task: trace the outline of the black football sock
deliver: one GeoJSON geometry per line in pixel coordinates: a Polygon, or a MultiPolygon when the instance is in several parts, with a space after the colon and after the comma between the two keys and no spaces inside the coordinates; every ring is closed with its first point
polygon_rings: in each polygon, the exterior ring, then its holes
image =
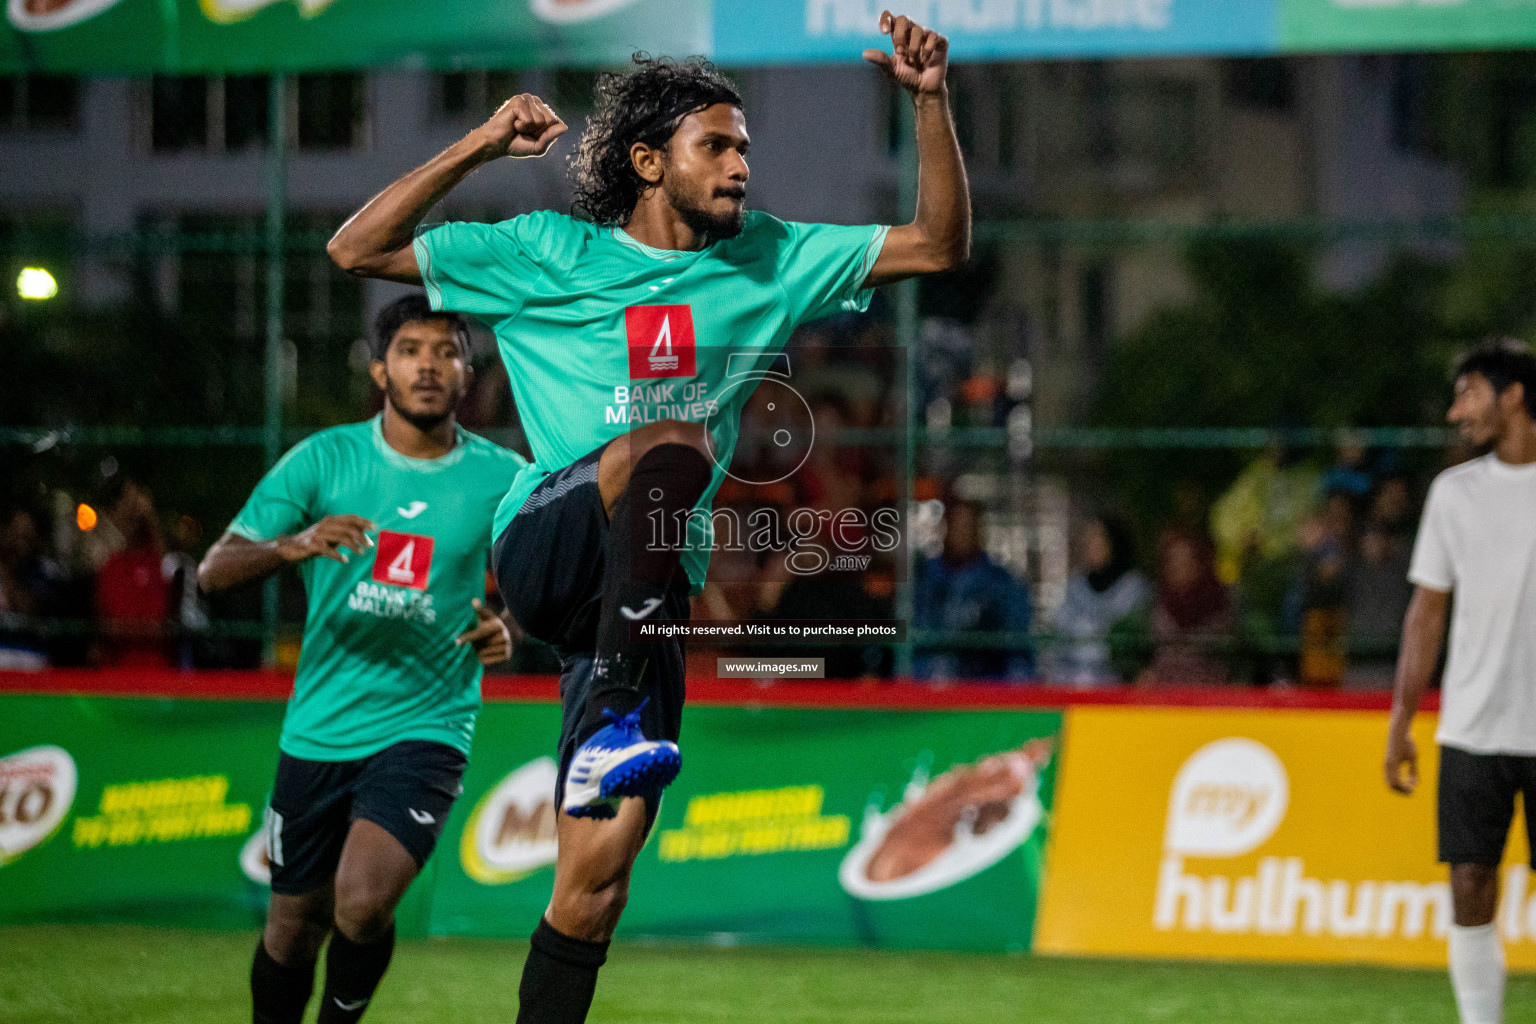
{"type": "Polygon", "coordinates": [[[395,942],[395,927],[392,921],[384,936],[364,945],[347,938],[339,929],[333,930],[326,959],[326,977],[317,1024],[351,1024],[362,1017],[391,960],[395,942]]]}
{"type": "Polygon", "coordinates": [[[593,997],[599,968],[605,963],[609,943],[584,941],[562,934],[542,918],[531,939],[531,946],[520,984],[517,1024],[582,1024],[586,1019],[593,997]]]}
{"type": "Polygon", "coordinates": [[[693,446],[669,442],[650,449],[635,463],[628,485],[612,511],[606,543],[603,593],[597,632],[596,659],[588,703],[579,732],[583,740],[605,724],[604,709],[621,715],[637,709],[642,699],[640,684],[650,644],[632,639],[631,624],[650,618],[660,607],[681,567],[683,518],[695,506],[709,485],[712,471],[708,459],[693,446]]]}
{"type": "Polygon", "coordinates": [[[284,965],[277,962],[265,948],[264,939],[259,939],[251,971],[250,984],[253,1002],[253,1024],[299,1024],[313,989],[315,966],[313,961],[304,964],[284,965]]]}

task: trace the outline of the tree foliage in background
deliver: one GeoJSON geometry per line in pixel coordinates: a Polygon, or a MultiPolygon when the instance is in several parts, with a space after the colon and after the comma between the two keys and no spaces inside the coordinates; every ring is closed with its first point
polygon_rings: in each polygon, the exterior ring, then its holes
{"type": "MultiPolygon", "coordinates": [[[[1490,333],[1524,334],[1536,319],[1536,263],[1529,248],[1502,243],[1471,244],[1450,264],[1399,253],[1376,280],[1354,293],[1342,294],[1321,288],[1313,279],[1314,253],[1303,247],[1264,241],[1201,241],[1188,248],[1184,261],[1197,291],[1193,301],[1156,312],[1114,347],[1106,363],[1095,420],[1104,426],[1318,428],[1437,425],[1444,420],[1451,364],[1457,352],[1490,333]]],[[[1109,455],[1105,469],[1126,508],[1146,526],[1173,518],[1194,526],[1214,493],[1192,498],[1187,489],[1197,477],[1216,487],[1231,479],[1253,453],[1137,451],[1109,455]]]]}

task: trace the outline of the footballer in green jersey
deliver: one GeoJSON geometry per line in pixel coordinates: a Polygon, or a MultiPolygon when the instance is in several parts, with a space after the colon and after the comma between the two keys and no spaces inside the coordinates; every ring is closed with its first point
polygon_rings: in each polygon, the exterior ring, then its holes
{"type": "Polygon", "coordinates": [[[360,1018],[385,970],[394,944],[393,911],[411,881],[429,858],[459,790],[480,702],[482,666],[506,659],[511,649],[510,628],[483,605],[492,513],[525,462],[520,456],[458,428],[454,415],[470,377],[467,325],[459,315],[432,310],[424,296],[414,293],[384,308],[376,326],[371,374],[385,394],[384,412],[370,420],[318,432],[289,451],[262,480],[198,570],[207,591],[242,584],[295,564],[306,587],[308,610],[295,683],[281,732],[279,763],[266,820],[273,897],[251,977],[255,1021],[299,1021],[311,992],[319,947],[331,933],[320,1019],[330,1024],[360,1018]]]}
{"type": "Polygon", "coordinates": [[[420,230],[426,213],[478,166],[502,157],[541,157],[567,128],[544,101],[527,94],[508,100],[485,125],[380,193],[342,226],[327,248],[338,265],[354,275],[424,284],[434,307],[473,314],[494,330],[534,457],[497,512],[493,566],[507,609],[527,633],[553,645],[562,658],[558,854],[553,897],[535,933],[519,991],[521,1024],[577,1024],[585,1019],[610,937],[626,901],[631,867],[656,814],[660,793],[681,767],[677,741],[685,692],[681,642],[645,639],[636,623],[686,620],[689,591],[702,585],[707,564],[703,520],[730,460],[749,387],[730,384],[732,358],[761,373],[800,323],[840,310],[866,308],[873,286],[954,267],[967,257],[970,234],[969,194],[947,100],[947,40],[889,11],[879,21],[893,48],[864,54],[913,97],[920,169],[916,219],[896,227],[788,223],[745,208],[750,143],[741,96],[707,60],[637,57],[630,72],[599,76],[594,110],[571,162],[579,218],[548,211],[495,224],[451,224],[420,230]],[[689,523],[686,545],[648,535],[652,523],[689,523]]]}

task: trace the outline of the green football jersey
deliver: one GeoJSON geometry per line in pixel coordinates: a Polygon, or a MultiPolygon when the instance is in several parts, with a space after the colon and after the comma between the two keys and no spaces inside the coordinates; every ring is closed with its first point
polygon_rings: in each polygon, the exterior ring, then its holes
{"type": "MultiPolygon", "coordinates": [[[[766,370],[798,324],[835,313],[866,310],[873,292],[863,287],[889,229],[785,222],[757,211],[747,213],[741,234],[694,252],[655,249],[623,232],[546,210],[498,223],[449,223],[421,231],[414,242],[417,261],[432,307],[475,315],[493,328],[535,461],[522,472],[496,512],[494,528],[498,536],[542,479],[637,425],[664,419],[705,422],[712,436],[717,464],[700,506],[708,510],[734,453],[742,408],[757,384],[752,372],[766,370]]],[[[701,517],[693,516],[683,563],[696,592],[703,586],[709,553],[701,517]]]]}
{"type": "Polygon", "coordinates": [[[413,459],[391,448],[382,435],[382,416],[318,432],[291,449],[262,479],[227,531],[257,542],[294,534],[329,515],[356,514],[375,523],[374,546],[343,563],[317,556],[298,564],[309,601],[299,664],[280,739],[281,750],[295,757],[322,761],[354,760],[407,739],[434,740],[468,753],[480,700],[481,667],[470,645],[456,645],[454,639],[477,621],[470,600],[484,595],[492,514],[526,460],[514,453],[459,428],[455,448],[439,459],[413,459]]]}

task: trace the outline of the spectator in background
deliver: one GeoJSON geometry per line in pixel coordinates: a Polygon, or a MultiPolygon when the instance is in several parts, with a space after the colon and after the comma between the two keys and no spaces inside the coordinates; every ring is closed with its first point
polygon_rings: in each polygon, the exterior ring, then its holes
{"type": "Polygon", "coordinates": [[[1414,511],[1408,478],[1400,473],[1383,477],[1370,500],[1367,529],[1381,532],[1403,541],[1406,546],[1411,541],[1415,525],[1414,511]]]}
{"type": "Polygon", "coordinates": [[[1089,519],[1081,528],[1078,539],[1079,570],[1068,579],[1064,600],[1055,618],[1056,639],[1050,651],[1050,662],[1045,675],[1049,681],[1079,686],[1095,686],[1122,681],[1114,665],[1110,642],[1111,630],[1145,610],[1150,596],[1150,586],[1136,567],[1131,533],[1126,524],[1117,518],[1102,516],[1089,519]]]}
{"type": "Polygon", "coordinates": [[[44,556],[36,517],[28,509],[17,507],[6,513],[0,523],[0,669],[23,670],[40,670],[48,664],[41,637],[36,635],[29,620],[55,612],[63,575],[56,564],[44,556]]]}
{"type": "MultiPolygon", "coordinates": [[[[975,631],[1027,633],[1031,626],[1032,606],[1028,587],[984,553],[982,507],[976,502],[960,500],[950,502],[945,515],[945,532],[941,554],[919,562],[914,583],[914,628],[945,632],[975,631]]],[[[1033,675],[1033,650],[1028,646],[965,646],[917,648],[913,667],[917,677],[935,679],[979,679],[1025,681],[1033,675]]]]}
{"type": "Polygon", "coordinates": [[[1138,683],[1144,686],[1191,686],[1224,684],[1229,678],[1222,656],[1233,625],[1233,609],[1228,590],[1216,576],[1212,546],[1203,536],[1170,530],[1161,541],[1159,578],[1150,626],[1154,653],[1152,665],[1142,673],[1138,683]]]}
{"type": "Polygon", "coordinates": [[[1400,477],[1385,479],[1372,498],[1370,514],[1344,572],[1345,608],[1351,655],[1342,683],[1348,689],[1390,689],[1393,685],[1399,634],[1414,590],[1407,578],[1411,555],[1411,539],[1404,529],[1411,511],[1406,480],[1400,477]]]}
{"type": "Polygon", "coordinates": [[[1335,493],[1343,493],[1356,500],[1362,499],[1371,491],[1373,484],[1372,474],[1367,467],[1367,449],[1364,441],[1357,433],[1349,432],[1342,438],[1337,447],[1334,464],[1324,473],[1320,482],[1320,490],[1324,496],[1335,493]]]}
{"type": "Polygon", "coordinates": [[[115,498],[108,504],[111,523],[122,539],[123,546],[105,559],[95,575],[95,610],[101,630],[98,659],[101,664],[125,666],[169,666],[166,633],[170,603],[170,585],[163,571],[164,542],[150,492],[130,478],[118,478],[115,498]]]}
{"type": "Polygon", "coordinates": [[[1318,505],[1320,476],[1315,469],[1297,461],[1293,452],[1273,444],[1241,473],[1227,492],[1217,499],[1211,511],[1210,528],[1217,546],[1217,570],[1220,581],[1233,585],[1249,573],[1255,564],[1282,565],[1295,549],[1298,528],[1318,505]]]}
{"type": "Polygon", "coordinates": [[[1341,685],[1347,659],[1345,570],[1354,548],[1355,499],[1349,491],[1339,490],[1328,493],[1318,513],[1304,522],[1299,531],[1297,570],[1287,602],[1284,624],[1286,631],[1300,636],[1296,680],[1304,686],[1336,688],[1341,685]]]}

